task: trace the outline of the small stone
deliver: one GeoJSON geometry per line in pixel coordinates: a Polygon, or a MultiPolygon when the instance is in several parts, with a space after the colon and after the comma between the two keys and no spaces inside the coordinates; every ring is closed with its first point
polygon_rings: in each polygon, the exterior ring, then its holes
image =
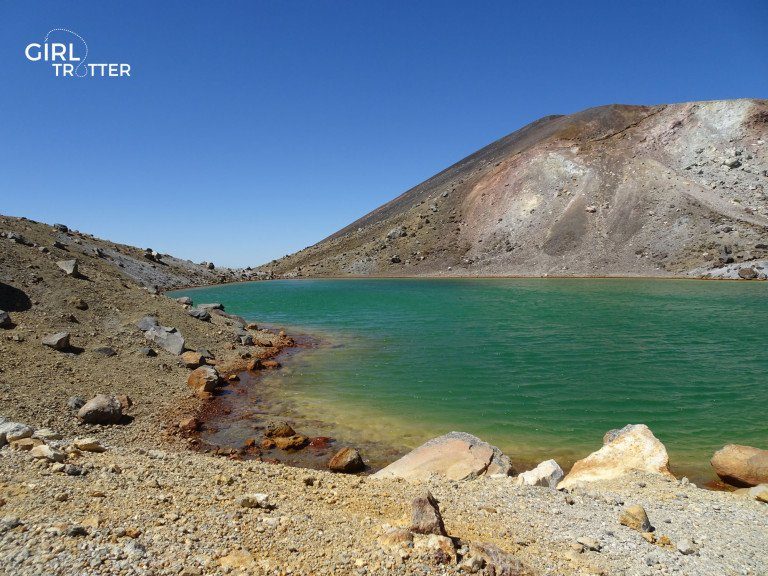
{"type": "Polygon", "coordinates": [[[639,505],[631,505],[624,509],[619,516],[619,522],[623,525],[640,532],[650,532],[654,530],[643,507],[639,505]]]}
{"type": "Polygon", "coordinates": [[[0,328],[11,328],[13,325],[10,315],[6,312],[0,309],[0,328]]]}
{"type": "Polygon", "coordinates": [[[597,207],[594,205],[590,205],[585,207],[585,211],[589,213],[596,213],[597,211],[597,207]]]}
{"type": "Polygon", "coordinates": [[[686,555],[690,555],[695,553],[697,549],[696,548],[693,541],[689,539],[685,538],[680,540],[677,544],[677,549],[681,554],[686,555]]]}
{"type": "Polygon", "coordinates": [[[241,507],[250,508],[273,509],[275,506],[271,503],[267,494],[261,493],[252,493],[250,494],[245,494],[238,499],[238,502],[241,507]]]}
{"type": "Polygon", "coordinates": [[[23,439],[14,440],[10,442],[10,447],[14,450],[25,451],[29,451],[38,446],[44,445],[43,441],[39,439],[29,438],[21,438],[23,439]]]}
{"type": "Polygon", "coordinates": [[[423,495],[414,499],[412,503],[412,517],[410,529],[412,532],[420,534],[434,534],[443,536],[447,536],[447,534],[439,508],[439,503],[428,490],[423,495]]]}
{"type": "Polygon", "coordinates": [[[70,347],[70,334],[67,332],[58,332],[44,337],[42,341],[43,345],[47,346],[59,351],[67,351],[70,347]]]}
{"type": "Polygon", "coordinates": [[[190,297],[186,296],[182,297],[180,297],[175,299],[176,302],[183,305],[192,305],[193,301],[190,297]]]}
{"type": "Polygon", "coordinates": [[[185,341],[182,335],[174,328],[159,326],[154,326],[145,331],[145,338],[156,344],[168,352],[175,355],[180,355],[184,350],[185,341]]]}
{"type": "Polygon", "coordinates": [[[152,357],[156,357],[157,353],[153,348],[149,347],[143,347],[139,349],[139,354],[143,356],[152,357]]]}
{"type": "Polygon", "coordinates": [[[585,537],[577,538],[577,542],[582,545],[587,549],[593,551],[600,551],[602,547],[601,543],[597,540],[593,538],[585,537]]]}

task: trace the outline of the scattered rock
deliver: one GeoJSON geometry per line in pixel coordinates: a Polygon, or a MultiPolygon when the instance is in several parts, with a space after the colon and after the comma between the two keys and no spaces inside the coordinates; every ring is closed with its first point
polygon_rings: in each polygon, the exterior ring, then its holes
{"type": "Polygon", "coordinates": [[[587,482],[617,478],[635,470],[672,477],[668,467],[668,455],[664,446],[653,434],[647,426],[639,424],[626,426],[620,430],[608,432],[604,438],[605,445],[599,450],[576,462],[567,476],[558,484],[558,489],[569,488],[580,482],[587,482]]]}
{"type": "Polygon", "coordinates": [[[585,537],[577,538],[577,542],[583,546],[587,549],[593,551],[600,551],[602,547],[601,543],[597,540],[593,538],[585,537]]]}
{"type": "Polygon", "coordinates": [[[268,424],[264,431],[264,436],[269,437],[289,437],[295,435],[296,433],[289,423],[284,421],[279,421],[277,422],[273,422],[268,424]]]}
{"type": "Polygon", "coordinates": [[[306,436],[298,435],[287,437],[276,437],[272,439],[277,447],[283,450],[298,450],[304,447],[309,443],[309,439],[306,436]]]}
{"type": "Polygon", "coordinates": [[[27,425],[16,422],[9,421],[0,424],[0,446],[7,442],[10,442],[30,437],[34,434],[34,429],[27,425]]]}
{"type": "Polygon", "coordinates": [[[747,267],[738,269],[738,276],[743,279],[748,280],[756,279],[759,274],[754,268],[750,267],[747,267]]]}
{"type": "Polygon", "coordinates": [[[69,228],[65,225],[58,223],[56,223],[52,225],[57,231],[65,233],[69,232],[69,228]]]}
{"type": "Polygon", "coordinates": [[[269,369],[277,369],[281,366],[279,362],[275,360],[263,360],[261,363],[262,368],[269,369]]]}
{"type": "Polygon", "coordinates": [[[99,394],[84,404],[79,410],[77,415],[83,422],[93,424],[102,424],[106,425],[119,423],[123,416],[123,408],[121,403],[116,397],[103,394],[99,394]]]}
{"type": "Polygon", "coordinates": [[[182,353],[184,349],[185,341],[180,332],[173,328],[161,326],[154,326],[145,332],[145,338],[156,344],[171,354],[178,355],[182,353]]]}
{"type": "Polygon", "coordinates": [[[51,447],[50,445],[42,444],[31,449],[30,453],[33,458],[40,459],[44,459],[50,462],[63,462],[67,456],[64,453],[51,447]]]}
{"type": "Polygon", "coordinates": [[[219,303],[206,303],[197,305],[197,308],[206,311],[219,310],[223,311],[225,308],[223,304],[219,303]]]}
{"type": "Polygon", "coordinates": [[[585,211],[589,213],[596,213],[597,211],[597,207],[594,205],[589,205],[585,207],[585,211]]]}
{"type": "Polygon", "coordinates": [[[365,469],[365,465],[358,450],[348,447],[344,447],[335,454],[330,460],[328,464],[329,469],[335,472],[352,473],[359,472],[365,469]]]}
{"type": "Polygon", "coordinates": [[[220,375],[214,367],[205,365],[206,366],[201,366],[192,371],[188,376],[187,385],[194,390],[197,394],[204,393],[213,393],[218,385],[220,380],[220,375]]]}
{"type": "Polygon", "coordinates": [[[143,347],[139,349],[139,354],[143,356],[152,357],[156,357],[157,353],[153,348],[149,347],[143,347]]]}
{"type": "Polygon", "coordinates": [[[202,355],[198,352],[192,351],[188,351],[181,354],[181,360],[184,365],[188,368],[196,368],[206,363],[202,355]]]}
{"type": "Polygon", "coordinates": [[[499,449],[469,434],[461,432],[452,432],[432,439],[373,475],[373,478],[399,477],[410,480],[424,480],[431,474],[435,473],[454,480],[472,479],[481,475],[508,474],[512,471],[511,461],[499,449]]]}
{"type": "Polygon", "coordinates": [[[34,432],[33,437],[34,438],[40,439],[46,442],[58,440],[62,439],[62,435],[48,428],[41,428],[34,432]]]}
{"type": "Polygon", "coordinates": [[[725,446],[714,454],[710,462],[715,472],[723,481],[736,486],[753,486],[763,483],[768,483],[768,450],[762,450],[754,447],[732,444],[725,446]]]}
{"type": "Polygon", "coordinates": [[[59,351],[66,351],[70,349],[70,334],[67,332],[60,332],[47,336],[42,339],[43,345],[47,346],[59,351]]]}
{"type": "Polygon", "coordinates": [[[59,268],[65,272],[68,276],[77,277],[79,276],[78,261],[74,259],[69,260],[57,261],[56,264],[59,268]]]}
{"type": "Polygon", "coordinates": [[[412,514],[410,531],[419,534],[434,534],[442,536],[447,536],[447,534],[439,508],[439,503],[428,490],[423,495],[415,498],[412,502],[412,514]]]}
{"type": "Polygon", "coordinates": [[[680,540],[677,544],[677,548],[678,552],[684,555],[689,555],[694,554],[697,550],[692,540],[685,538],[680,540]]]}
{"type": "Polygon", "coordinates": [[[15,450],[25,451],[29,451],[36,447],[45,444],[42,440],[34,438],[29,437],[25,437],[25,438],[14,440],[10,442],[11,448],[15,450]]]}
{"type": "Polygon", "coordinates": [[[96,439],[91,437],[85,438],[75,438],[73,442],[74,447],[82,451],[87,452],[91,452],[100,453],[106,451],[106,448],[102,446],[100,442],[96,439]]]}
{"type": "Polygon", "coordinates": [[[191,308],[187,310],[187,314],[199,320],[204,321],[209,321],[211,318],[209,311],[198,307],[196,308],[191,308]]]}
{"type": "Polygon", "coordinates": [[[271,503],[267,494],[261,493],[250,493],[242,496],[238,499],[238,503],[241,507],[250,508],[273,509],[275,506],[271,503]]]}
{"type": "Polygon", "coordinates": [[[552,488],[556,488],[559,482],[563,479],[564,475],[563,471],[556,461],[551,459],[543,462],[538,465],[533,469],[522,473],[515,478],[515,482],[519,485],[542,486],[552,488]]]}
{"type": "Polygon", "coordinates": [[[11,328],[13,325],[10,315],[6,312],[0,309],[0,328],[11,328]]]}
{"type": "Polygon", "coordinates": [[[625,508],[621,513],[619,517],[620,524],[642,533],[651,532],[654,530],[643,507],[639,505],[632,505],[625,508]]]}
{"type": "Polygon", "coordinates": [[[760,484],[750,488],[744,488],[736,490],[735,493],[740,494],[764,503],[768,503],[768,484],[760,484]]]}
{"type": "Polygon", "coordinates": [[[200,426],[200,422],[194,417],[189,417],[182,419],[179,423],[179,428],[184,431],[189,432],[193,432],[198,430],[200,426]]]}
{"type": "Polygon", "coordinates": [[[188,296],[184,296],[175,299],[176,302],[183,305],[190,305],[190,307],[193,303],[193,300],[189,297],[188,296]]]}

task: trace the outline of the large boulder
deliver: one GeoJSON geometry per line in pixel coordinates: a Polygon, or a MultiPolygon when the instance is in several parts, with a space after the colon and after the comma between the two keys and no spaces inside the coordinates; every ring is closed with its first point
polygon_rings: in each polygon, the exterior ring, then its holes
{"type": "Polygon", "coordinates": [[[550,459],[546,461],[542,462],[533,469],[522,473],[515,478],[516,484],[520,485],[541,486],[555,489],[564,476],[564,472],[555,460],[550,459]]]}
{"type": "Polygon", "coordinates": [[[123,405],[116,397],[103,394],[99,394],[87,402],[78,410],[77,417],[85,423],[106,425],[119,423],[123,417],[123,405]]]}
{"type": "Polygon", "coordinates": [[[576,462],[567,476],[557,485],[558,489],[569,488],[578,483],[613,479],[621,477],[632,471],[639,471],[673,477],[668,468],[669,459],[666,449],[645,424],[628,425],[621,429],[607,433],[604,438],[605,445],[599,450],[576,462]]]}
{"type": "Polygon", "coordinates": [[[359,472],[365,469],[365,465],[358,450],[350,447],[344,447],[335,454],[330,460],[328,464],[329,469],[335,472],[352,473],[359,472]]]}
{"type": "Polygon", "coordinates": [[[188,386],[194,390],[196,394],[205,393],[210,393],[214,392],[220,381],[220,375],[214,367],[206,365],[197,368],[190,373],[187,382],[188,386]]]}
{"type": "Polygon", "coordinates": [[[735,486],[744,487],[754,486],[764,483],[768,483],[768,451],[744,445],[728,444],[714,454],[710,462],[716,474],[724,481],[735,486]]]}
{"type": "Polygon", "coordinates": [[[438,474],[454,480],[472,479],[482,475],[502,474],[509,475],[512,470],[510,460],[497,448],[472,435],[462,432],[453,432],[432,439],[373,475],[374,478],[390,478],[397,477],[409,480],[424,480],[432,474],[438,474]]]}
{"type": "Polygon", "coordinates": [[[182,335],[174,328],[157,325],[152,327],[145,332],[145,338],[150,341],[156,344],[171,354],[178,355],[182,353],[185,345],[185,341],[182,335]]]}

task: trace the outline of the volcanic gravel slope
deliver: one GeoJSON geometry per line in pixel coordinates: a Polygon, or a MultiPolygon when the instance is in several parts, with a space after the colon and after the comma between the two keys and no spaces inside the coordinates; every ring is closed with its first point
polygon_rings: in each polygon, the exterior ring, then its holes
{"type": "Polygon", "coordinates": [[[263,266],[259,271],[281,276],[329,276],[368,275],[392,276],[453,275],[697,276],[736,277],[740,268],[754,266],[759,276],[768,257],[768,101],[746,99],[651,106],[606,105],[570,115],[545,117],[483,148],[313,246],[263,266]]]}

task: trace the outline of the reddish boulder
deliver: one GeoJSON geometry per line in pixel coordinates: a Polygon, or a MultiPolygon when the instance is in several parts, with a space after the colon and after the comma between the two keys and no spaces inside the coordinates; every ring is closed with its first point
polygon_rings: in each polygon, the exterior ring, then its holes
{"type": "Polygon", "coordinates": [[[206,365],[197,368],[190,373],[187,382],[188,386],[194,390],[197,394],[214,392],[221,378],[215,368],[206,365]]]}
{"type": "Polygon", "coordinates": [[[330,470],[335,472],[352,473],[362,471],[365,467],[365,465],[358,450],[348,447],[344,447],[335,454],[330,460],[328,465],[330,470]]]}

